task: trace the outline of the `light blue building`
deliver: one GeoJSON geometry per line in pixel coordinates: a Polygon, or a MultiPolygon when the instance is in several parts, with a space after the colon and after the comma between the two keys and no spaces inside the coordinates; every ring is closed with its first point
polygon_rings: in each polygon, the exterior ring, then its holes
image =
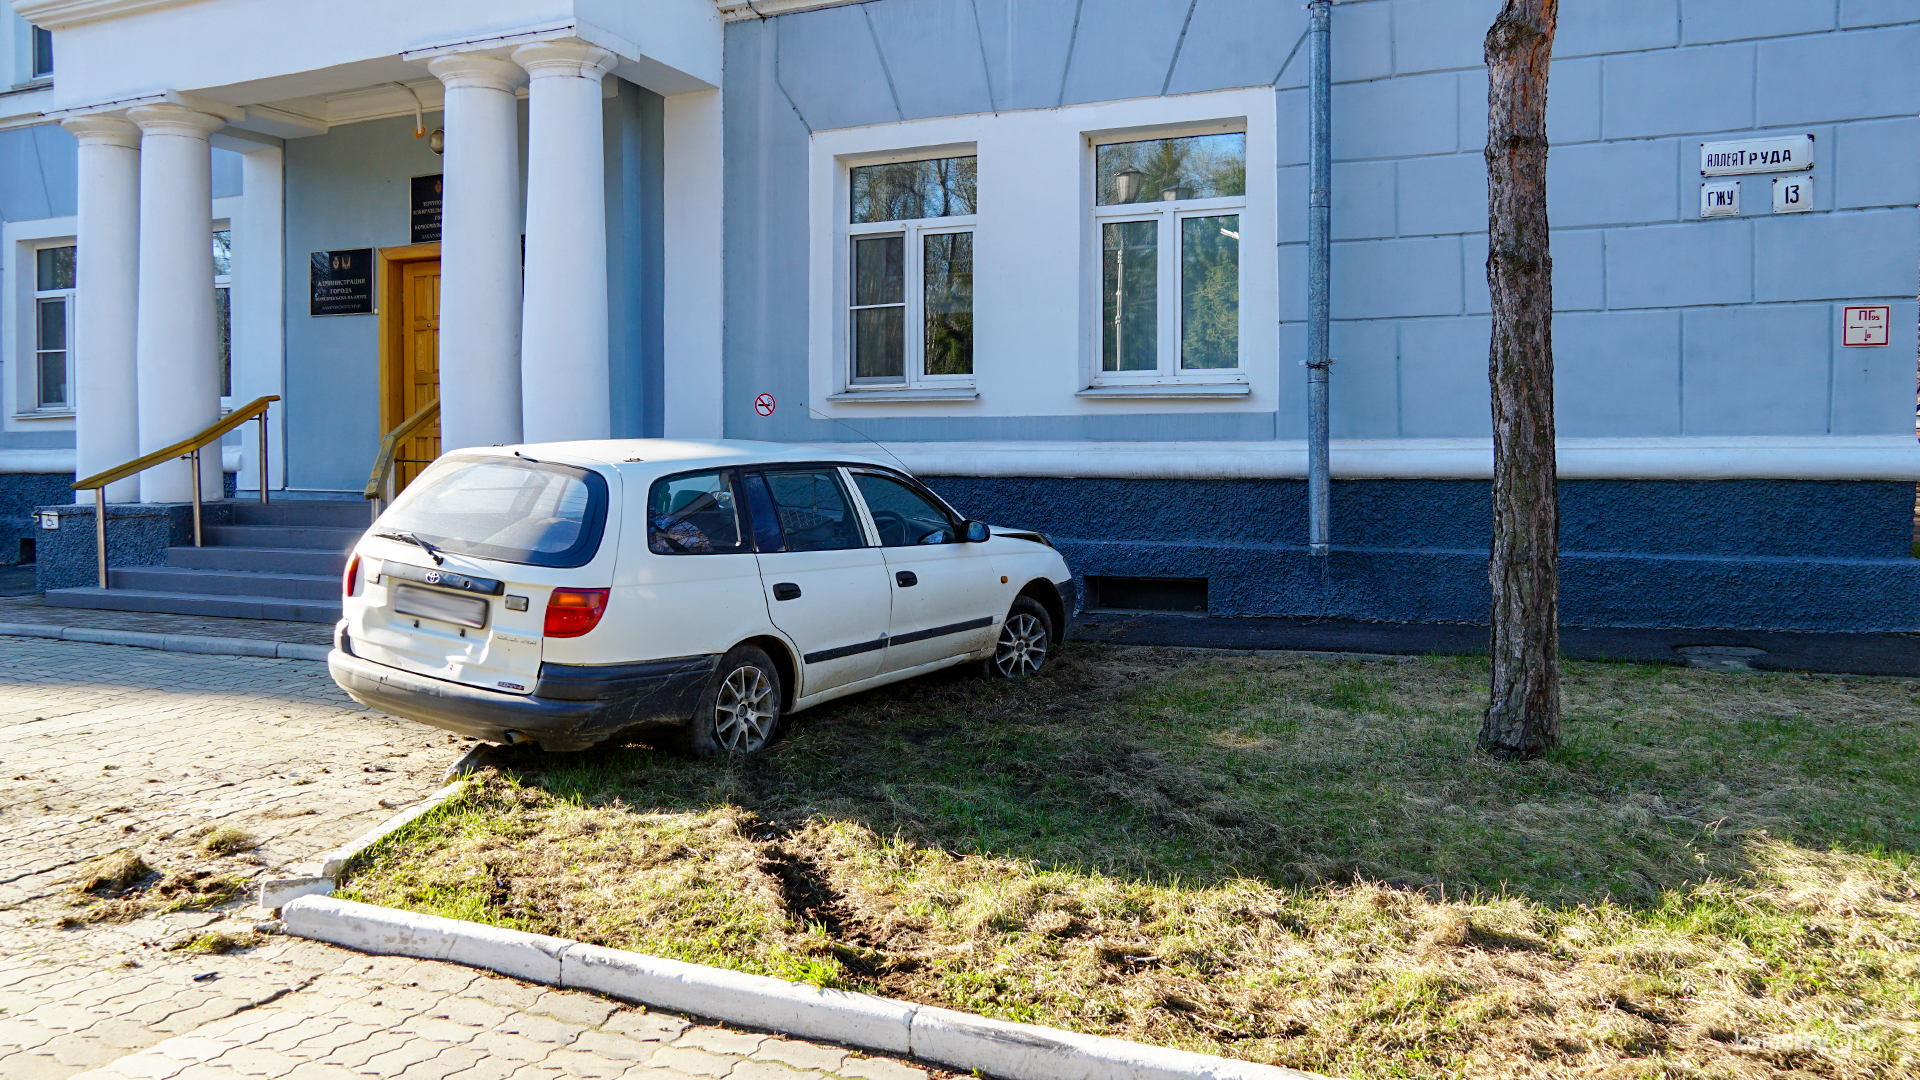
{"type": "MultiPolygon", "coordinates": [[[[45,334],[50,302],[93,311],[54,249],[88,243],[74,131],[136,147],[189,111],[211,129],[209,229],[222,237],[227,406],[277,393],[265,482],[278,498],[359,500],[382,433],[438,393],[446,445],[609,434],[879,443],[973,516],[1046,530],[1069,557],[1089,607],[1440,622],[1484,621],[1490,471],[1483,38],[1498,0],[1351,0],[1333,8],[1332,545],[1324,564],[1306,554],[1306,10],[1277,0],[708,0],[332,4],[325,20],[290,1],[15,0],[15,86],[0,144],[7,509],[19,539],[31,505],[67,501],[79,409],[81,473],[118,463],[87,452],[87,380],[45,334]],[[366,314],[315,314],[313,254],[365,252],[373,294],[366,314]],[[562,88],[583,78],[600,87],[592,141],[562,88]],[[437,376],[419,357],[421,320],[438,319],[437,376]],[[441,274],[431,319],[406,284],[441,274]],[[519,390],[510,421],[488,409],[519,390]]],[[[1900,0],[1563,0],[1549,107],[1564,618],[1569,625],[1920,631],[1920,561],[1913,557],[1920,208],[1920,5],[1900,0]]],[[[228,450],[241,492],[264,482],[247,435],[228,450]]]]}

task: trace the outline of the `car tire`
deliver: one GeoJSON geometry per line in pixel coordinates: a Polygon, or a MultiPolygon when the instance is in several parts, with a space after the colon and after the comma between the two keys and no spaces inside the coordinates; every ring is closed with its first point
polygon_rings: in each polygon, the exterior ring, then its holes
{"type": "Polygon", "coordinates": [[[688,730],[688,748],[694,756],[703,758],[722,753],[747,755],[762,750],[773,739],[781,724],[783,693],[780,671],[765,651],[752,645],[737,646],[723,657],[701,698],[688,730]]]}
{"type": "Polygon", "coordinates": [[[985,673],[990,677],[1005,679],[1023,678],[1039,672],[1050,654],[1053,641],[1053,629],[1051,617],[1044,607],[1030,597],[1021,596],[1014,601],[996,639],[993,655],[984,663],[985,673]]]}

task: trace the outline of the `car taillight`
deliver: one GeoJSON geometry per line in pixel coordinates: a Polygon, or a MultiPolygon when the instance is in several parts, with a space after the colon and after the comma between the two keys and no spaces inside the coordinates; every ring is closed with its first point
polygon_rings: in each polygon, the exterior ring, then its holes
{"type": "Polygon", "coordinates": [[[604,613],[610,589],[579,589],[555,588],[550,595],[544,618],[544,634],[551,637],[574,637],[584,635],[595,627],[604,613]]]}
{"type": "Polygon", "coordinates": [[[343,574],[343,595],[350,598],[356,594],[359,581],[360,557],[356,552],[350,559],[343,574]]]}

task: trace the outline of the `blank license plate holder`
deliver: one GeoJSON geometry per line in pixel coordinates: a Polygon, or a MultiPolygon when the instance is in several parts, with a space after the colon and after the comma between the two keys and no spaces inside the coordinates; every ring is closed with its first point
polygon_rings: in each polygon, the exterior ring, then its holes
{"type": "Polygon", "coordinates": [[[466,597],[397,583],[393,588],[393,609],[400,614],[427,618],[482,629],[486,624],[489,604],[485,599],[466,597]]]}

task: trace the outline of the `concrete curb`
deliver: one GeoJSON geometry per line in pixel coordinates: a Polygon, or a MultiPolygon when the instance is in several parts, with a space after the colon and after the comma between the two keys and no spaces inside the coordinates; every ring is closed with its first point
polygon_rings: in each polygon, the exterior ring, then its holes
{"type": "Polygon", "coordinates": [[[292,877],[260,881],[256,900],[260,907],[271,910],[283,908],[291,901],[303,896],[325,896],[332,892],[338,875],[352,859],[397,831],[440,806],[464,790],[468,784],[465,780],[457,780],[446,785],[424,800],[389,818],[357,838],[320,854],[311,862],[295,868],[310,872],[292,877]]]}
{"type": "Polygon", "coordinates": [[[280,916],[288,934],[367,952],[456,962],[550,985],[596,992],[620,999],[757,1028],[897,1054],[1013,1080],[1326,1080],[1316,1074],[988,1018],[869,995],[833,990],[469,922],[307,894],[285,903],[280,916]]]}
{"type": "Polygon", "coordinates": [[[32,637],[147,648],[173,652],[326,661],[331,646],[236,638],[167,634],[99,628],[27,623],[0,623],[0,636],[32,637]]]}

